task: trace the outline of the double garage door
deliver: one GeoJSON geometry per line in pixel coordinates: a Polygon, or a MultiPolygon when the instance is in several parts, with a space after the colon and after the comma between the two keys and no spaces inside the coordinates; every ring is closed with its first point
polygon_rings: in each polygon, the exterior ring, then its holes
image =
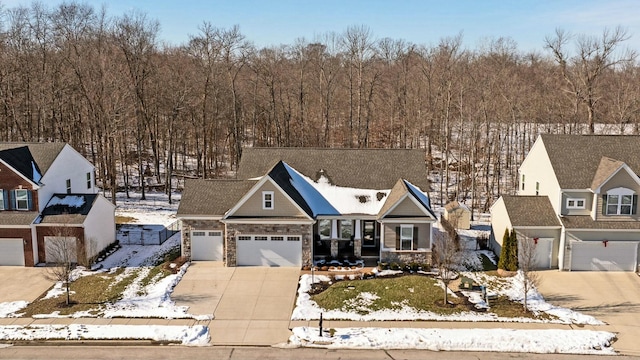
{"type": "Polygon", "coordinates": [[[302,243],[300,235],[279,235],[261,234],[259,235],[249,235],[237,236],[237,265],[242,266],[267,266],[300,267],[302,264],[302,243]]]}
{"type": "Polygon", "coordinates": [[[4,239],[0,239],[0,266],[25,266],[23,239],[19,238],[15,239],[6,239],[2,238],[4,239]]]}
{"type": "Polygon", "coordinates": [[[638,242],[622,241],[607,241],[606,243],[601,241],[571,241],[570,269],[578,271],[635,271],[637,266],[638,242]]]}

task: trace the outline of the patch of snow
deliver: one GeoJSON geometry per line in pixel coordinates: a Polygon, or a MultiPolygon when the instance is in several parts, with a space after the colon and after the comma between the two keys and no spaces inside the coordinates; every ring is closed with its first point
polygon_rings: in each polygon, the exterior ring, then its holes
{"type": "Polygon", "coordinates": [[[85,204],[85,200],[83,196],[68,195],[61,198],[57,196],[53,196],[49,202],[47,206],[63,205],[70,207],[75,207],[77,208],[82,206],[85,204]]]}
{"type": "Polygon", "coordinates": [[[28,301],[15,301],[9,302],[0,303],[0,318],[17,317],[21,316],[17,312],[23,309],[28,305],[28,301]]]}
{"type": "Polygon", "coordinates": [[[432,329],[410,328],[336,328],[333,336],[319,336],[318,328],[302,327],[294,327],[289,341],[292,345],[308,347],[364,349],[421,349],[435,351],[477,351],[498,352],[584,354],[611,355],[616,354],[611,345],[616,335],[610,332],[586,330],[556,330],[552,329],[534,330],[494,329],[432,329]]]}
{"type": "Polygon", "coordinates": [[[209,344],[210,336],[208,328],[202,325],[188,326],[129,325],[93,325],[71,324],[69,325],[31,325],[27,327],[11,325],[0,326],[0,339],[5,341],[18,340],[28,341],[33,340],[52,340],[56,339],[71,340],[90,340],[94,339],[107,340],[145,340],[178,342],[183,345],[199,346],[209,344]]]}

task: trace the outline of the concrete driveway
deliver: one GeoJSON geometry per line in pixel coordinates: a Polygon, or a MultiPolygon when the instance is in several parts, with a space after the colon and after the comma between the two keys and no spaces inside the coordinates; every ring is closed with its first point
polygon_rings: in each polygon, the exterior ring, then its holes
{"type": "Polygon", "coordinates": [[[10,302],[23,300],[30,302],[35,300],[52,286],[54,282],[46,279],[45,274],[46,269],[41,267],[4,266],[0,266],[0,284],[2,291],[0,291],[0,302],[10,302]]]}
{"type": "Polygon", "coordinates": [[[614,346],[616,350],[626,355],[640,355],[640,299],[640,277],[632,272],[561,272],[557,271],[540,271],[541,279],[539,290],[548,302],[594,316],[609,325],[603,327],[595,326],[593,330],[604,330],[618,333],[618,339],[614,346]]]}
{"type": "Polygon", "coordinates": [[[270,267],[244,267],[226,268],[219,262],[194,262],[173,292],[172,297],[176,304],[190,306],[189,313],[196,315],[214,313],[214,319],[209,325],[213,345],[270,345],[286,342],[291,334],[288,328],[296,294],[300,272],[298,268],[270,267]]]}

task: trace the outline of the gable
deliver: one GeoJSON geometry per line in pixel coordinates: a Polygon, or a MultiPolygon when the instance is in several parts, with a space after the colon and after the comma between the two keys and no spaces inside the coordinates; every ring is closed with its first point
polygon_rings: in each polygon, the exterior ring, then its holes
{"type": "Polygon", "coordinates": [[[5,163],[0,160],[0,189],[15,189],[21,187],[25,189],[33,189],[38,187],[35,184],[27,179],[27,178],[5,163]]]}
{"type": "Polygon", "coordinates": [[[596,189],[596,193],[605,193],[609,190],[615,188],[622,187],[633,190],[638,193],[640,189],[640,185],[638,177],[634,174],[630,173],[629,167],[624,166],[619,167],[618,170],[613,173],[596,189]]]}
{"type": "Polygon", "coordinates": [[[294,204],[286,194],[269,178],[265,177],[266,181],[261,181],[248,193],[245,196],[235,208],[231,210],[227,217],[307,217],[303,210],[294,204]],[[268,191],[273,192],[274,197],[273,202],[275,207],[271,210],[263,210],[263,200],[262,195],[264,191],[268,191]]]}
{"type": "Polygon", "coordinates": [[[16,148],[3,150],[0,151],[0,161],[24,178],[35,184],[39,182],[42,177],[40,170],[31,153],[27,147],[24,146],[16,148]]]}
{"type": "Polygon", "coordinates": [[[429,216],[408,196],[407,196],[399,202],[395,207],[391,209],[388,213],[384,215],[385,218],[394,217],[424,217],[429,216]]]}
{"type": "Polygon", "coordinates": [[[9,149],[13,149],[26,146],[29,150],[33,158],[37,164],[43,176],[46,173],[66,144],[61,142],[43,143],[15,142],[0,142],[0,151],[9,149]]]}

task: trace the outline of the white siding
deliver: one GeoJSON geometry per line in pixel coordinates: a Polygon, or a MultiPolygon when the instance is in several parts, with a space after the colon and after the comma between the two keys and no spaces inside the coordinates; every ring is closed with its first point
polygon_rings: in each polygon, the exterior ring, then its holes
{"type": "Polygon", "coordinates": [[[84,223],[85,229],[85,237],[87,250],[87,254],[90,258],[102,250],[116,239],[115,220],[115,206],[102,195],[98,194],[93,206],[84,223]]]}
{"type": "Polygon", "coordinates": [[[53,194],[58,193],[67,193],[66,182],[67,179],[71,179],[71,189],[72,193],[97,193],[97,189],[94,185],[93,173],[94,171],[94,166],[67,143],[63,148],[46,173],[42,177],[41,182],[45,185],[38,190],[39,211],[42,211],[53,194]],[[92,180],[91,188],[87,190],[87,185],[86,174],[91,172],[92,180]]]}
{"type": "Polygon", "coordinates": [[[538,137],[519,169],[520,175],[520,182],[524,173],[525,176],[525,187],[523,191],[521,182],[519,186],[518,195],[536,195],[536,183],[540,184],[538,195],[543,195],[548,196],[553,207],[556,213],[560,213],[561,208],[560,187],[542,139],[538,137]]]}
{"type": "Polygon", "coordinates": [[[491,236],[491,243],[490,245],[494,252],[499,255],[501,251],[502,244],[502,240],[504,235],[505,229],[511,230],[512,226],[502,197],[500,197],[492,206],[490,209],[491,217],[491,225],[492,229],[491,236]]]}

